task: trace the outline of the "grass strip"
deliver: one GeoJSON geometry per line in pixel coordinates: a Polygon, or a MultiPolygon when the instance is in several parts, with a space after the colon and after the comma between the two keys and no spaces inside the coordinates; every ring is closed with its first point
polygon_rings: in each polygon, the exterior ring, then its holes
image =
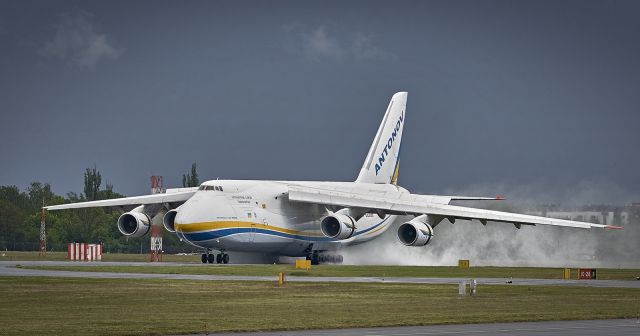
{"type": "Polygon", "coordinates": [[[49,334],[77,335],[82,334],[131,335],[198,333],[232,331],[288,330],[465,323],[589,319],[630,318],[637,317],[640,311],[640,289],[491,285],[479,286],[477,297],[459,297],[455,285],[320,283],[290,283],[281,289],[275,282],[225,282],[111,279],[32,278],[0,277],[0,335],[49,334]]]}
{"type": "MultiPolygon", "coordinates": [[[[280,271],[292,276],[373,277],[445,277],[478,278],[519,278],[542,279],[562,279],[563,269],[559,268],[503,267],[478,267],[464,268],[440,266],[383,266],[325,265],[313,266],[311,270],[296,270],[293,265],[211,265],[175,266],[102,266],[98,265],[86,266],[73,265],[71,262],[69,266],[19,266],[23,268],[49,270],[107,272],[134,273],[175,274],[216,275],[276,276],[280,271]]],[[[600,280],[635,280],[640,274],[640,270],[634,269],[597,269],[597,275],[600,280]]],[[[577,269],[572,269],[572,280],[577,278],[577,269]]]]}

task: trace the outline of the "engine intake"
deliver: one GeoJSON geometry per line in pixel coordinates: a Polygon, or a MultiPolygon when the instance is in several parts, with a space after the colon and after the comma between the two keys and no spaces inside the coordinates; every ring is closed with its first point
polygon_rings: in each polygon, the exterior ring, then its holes
{"type": "Polygon", "coordinates": [[[117,222],[118,228],[121,233],[126,236],[136,237],[140,237],[145,235],[149,232],[150,228],[150,224],[151,220],[147,215],[142,212],[143,206],[141,206],[129,212],[123,214],[119,217],[117,222]]]}
{"type": "Polygon", "coordinates": [[[175,218],[178,212],[176,209],[167,212],[163,217],[163,225],[166,230],[173,233],[175,232],[175,218]]]}
{"type": "Polygon", "coordinates": [[[407,246],[424,246],[428,244],[433,236],[433,228],[428,224],[426,220],[427,216],[420,216],[415,218],[408,222],[404,223],[400,225],[397,232],[399,241],[403,244],[407,246]]]}
{"type": "Polygon", "coordinates": [[[321,230],[324,235],[330,238],[341,240],[346,239],[352,236],[356,229],[355,224],[355,219],[351,216],[342,214],[334,213],[324,218],[321,222],[321,230]]]}

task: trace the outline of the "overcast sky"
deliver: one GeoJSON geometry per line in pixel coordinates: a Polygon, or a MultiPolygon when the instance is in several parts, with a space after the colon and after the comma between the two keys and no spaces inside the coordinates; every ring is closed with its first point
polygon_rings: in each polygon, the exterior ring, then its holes
{"type": "Polygon", "coordinates": [[[56,193],[82,192],[83,169],[96,164],[104,180],[126,195],[147,194],[150,175],[164,175],[166,187],[178,186],[193,161],[198,163],[201,179],[355,180],[392,93],[409,91],[408,106],[401,156],[400,184],[414,191],[434,193],[479,188],[485,191],[534,185],[555,192],[579,185],[613,186],[630,197],[639,196],[640,184],[640,1],[338,1],[332,2],[268,1],[1,1],[0,6],[0,184],[24,187],[35,180],[51,183],[56,193]]]}

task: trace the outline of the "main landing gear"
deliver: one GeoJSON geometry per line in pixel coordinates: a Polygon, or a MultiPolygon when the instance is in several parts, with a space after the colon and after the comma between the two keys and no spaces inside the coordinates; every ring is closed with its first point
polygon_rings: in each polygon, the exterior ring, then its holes
{"type": "Polygon", "coordinates": [[[228,264],[229,262],[229,255],[223,252],[222,252],[216,255],[216,261],[219,265],[221,263],[228,264]]]}
{"type": "Polygon", "coordinates": [[[314,251],[306,256],[306,260],[311,260],[311,264],[314,265],[325,264],[329,263],[334,264],[339,264],[343,262],[343,256],[338,254],[333,254],[324,252],[314,251]]]}
{"type": "Polygon", "coordinates": [[[207,253],[203,253],[201,257],[201,262],[205,264],[207,263],[211,264],[215,263],[222,264],[220,263],[228,264],[229,262],[229,255],[221,251],[222,252],[218,254],[214,254],[210,252],[212,251],[207,251],[207,253]]]}

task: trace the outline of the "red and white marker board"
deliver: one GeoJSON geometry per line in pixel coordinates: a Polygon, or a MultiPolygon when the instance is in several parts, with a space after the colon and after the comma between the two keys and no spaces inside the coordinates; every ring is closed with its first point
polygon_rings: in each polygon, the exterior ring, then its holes
{"type": "Polygon", "coordinates": [[[68,259],[74,261],[101,261],[102,257],[102,244],[75,243],[68,243],[68,259]]]}

